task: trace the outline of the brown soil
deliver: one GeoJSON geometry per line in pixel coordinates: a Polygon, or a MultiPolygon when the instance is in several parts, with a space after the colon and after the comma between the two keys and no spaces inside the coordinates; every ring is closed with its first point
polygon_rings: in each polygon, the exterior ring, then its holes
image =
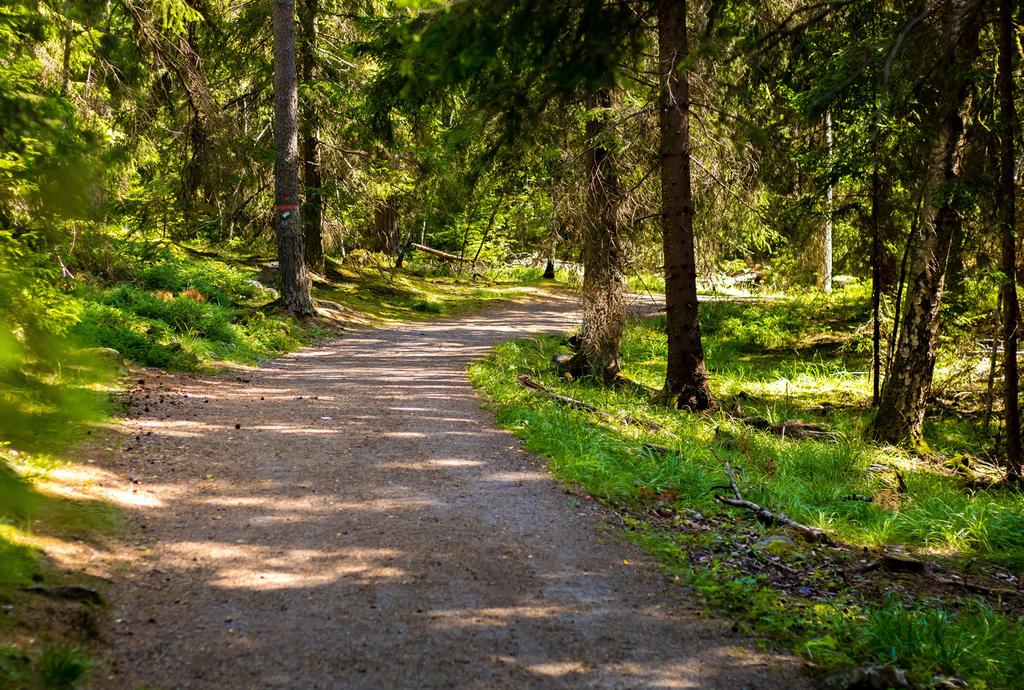
{"type": "Polygon", "coordinates": [[[351,334],[325,345],[225,377],[149,374],[135,388],[120,447],[95,453],[92,461],[112,472],[109,484],[131,498],[126,542],[118,553],[106,670],[93,680],[98,687],[125,688],[805,688],[795,659],[752,651],[750,641],[730,634],[730,623],[697,616],[694,604],[665,582],[654,563],[603,522],[601,508],[568,497],[537,457],[522,450],[518,439],[498,428],[465,379],[465,366],[498,342],[542,331],[564,331],[571,326],[573,303],[553,298],[456,319],[351,334]]]}

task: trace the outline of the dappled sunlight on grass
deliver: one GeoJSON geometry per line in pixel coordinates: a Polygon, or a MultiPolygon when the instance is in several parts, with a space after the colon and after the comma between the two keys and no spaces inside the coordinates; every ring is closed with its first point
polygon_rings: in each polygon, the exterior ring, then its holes
{"type": "Polygon", "coordinates": [[[317,298],[339,303],[357,312],[355,322],[365,325],[377,325],[419,320],[440,315],[450,316],[481,308],[489,304],[528,297],[537,293],[538,289],[521,286],[521,281],[513,280],[511,284],[482,285],[468,278],[442,278],[421,276],[406,272],[388,269],[362,268],[335,273],[337,278],[330,286],[320,284],[315,291],[317,298]]]}

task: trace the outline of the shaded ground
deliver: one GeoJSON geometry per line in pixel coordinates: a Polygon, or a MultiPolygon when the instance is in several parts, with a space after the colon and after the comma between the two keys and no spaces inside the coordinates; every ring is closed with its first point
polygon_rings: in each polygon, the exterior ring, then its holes
{"type": "Polygon", "coordinates": [[[96,461],[118,474],[134,506],[112,596],[109,671],[95,680],[99,687],[210,688],[802,688],[796,661],[751,651],[749,642],[729,635],[729,623],[702,619],[664,580],[652,562],[603,523],[603,510],[568,497],[512,435],[496,428],[465,379],[465,366],[497,342],[541,331],[563,331],[571,326],[572,302],[553,300],[501,308],[469,317],[353,334],[229,378],[153,375],[136,387],[122,447],[101,453],[96,461]]]}

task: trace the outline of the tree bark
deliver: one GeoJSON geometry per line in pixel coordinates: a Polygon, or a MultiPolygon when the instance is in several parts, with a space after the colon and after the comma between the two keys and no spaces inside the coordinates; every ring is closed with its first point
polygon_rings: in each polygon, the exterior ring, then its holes
{"type": "Polygon", "coordinates": [[[878,151],[878,132],[876,127],[873,134],[872,147],[872,174],[871,211],[872,237],[872,315],[873,321],[872,350],[872,405],[878,406],[880,398],[881,352],[881,265],[880,208],[880,181],[878,151]]]}
{"type": "Polygon", "coordinates": [[[833,285],[833,201],[834,191],[831,174],[831,169],[833,149],[833,136],[831,110],[827,110],[825,114],[825,136],[827,151],[827,159],[829,167],[829,177],[826,192],[826,213],[823,240],[822,288],[825,293],[831,293],[833,285]]]}
{"type": "Polygon", "coordinates": [[[584,271],[581,325],[578,351],[566,367],[578,375],[589,375],[597,377],[606,383],[614,382],[620,370],[621,338],[625,323],[625,302],[623,296],[624,254],[618,216],[621,193],[614,156],[605,140],[611,134],[608,112],[613,102],[610,89],[603,89],[587,97],[587,105],[591,113],[585,129],[589,148],[586,159],[589,182],[587,192],[588,217],[583,231],[583,257],[584,271]]]}
{"type": "Polygon", "coordinates": [[[303,168],[303,185],[305,196],[301,215],[304,244],[304,254],[306,265],[313,270],[322,273],[324,268],[324,250],[322,229],[323,219],[321,160],[319,133],[319,116],[312,89],[317,70],[316,54],[317,44],[317,17],[319,9],[319,0],[301,0],[299,15],[301,32],[300,57],[302,82],[306,87],[302,101],[301,135],[303,168]]]}
{"type": "Polygon", "coordinates": [[[298,316],[314,314],[309,278],[305,267],[299,198],[298,112],[294,2],[290,0],[274,0],[273,22],[274,36],[274,135],[276,151],[275,170],[275,221],[281,282],[281,303],[289,311],[298,316]]]}
{"type": "Polygon", "coordinates": [[[943,25],[946,58],[934,74],[941,75],[928,119],[934,132],[924,185],[923,203],[919,235],[910,258],[906,301],[891,369],[882,390],[877,413],[870,431],[876,440],[887,443],[909,442],[915,445],[922,443],[925,411],[935,365],[940,312],[950,251],[960,229],[960,216],[954,191],[959,182],[964,142],[966,111],[970,104],[967,74],[977,55],[982,0],[953,0],[946,10],[943,25]]]}
{"type": "Polygon", "coordinates": [[[1014,48],[1012,0],[999,0],[999,52],[998,61],[999,121],[999,163],[998,168],[1000,179],[998,203],[1002,245],[1002,286],[1003,328],[1004,406],[1006,441],[1006,467],[1011,478],[1021,480],[1021,436],[1019,406],[1019,382],[1017,362],[1019,307],[1016,280],[1016,257],[1014,161],[1014,144],[1016,118],[1013,83],[1013,60],[1014,48]]]}
{"type": "Polygon", "coordinates": [[[71,27],[71,20],[66,18],[67,25],[63,33],[64,42],[63,43],[63,48],[60,95],[63,97],[68,95],[70,76],[70,62],[74,33],[71,27]]]}
{"type": "Polygon", "coordinates": [[[714,404],[709,385],[699,328],[693,219],[691,172],[689,79],[686,66],[682,64],[689,54],[687,35],[686,0],[658,0],[658,30],[661,92],[660,100],[661,172],[661,212],[664,257],[667,343],[667,368],[663,397],[679,408],[706,410],[714,404]]]}
{"type": "Polygon", "coordinates": [[[374,225],[376,250],[390,255],[398,253],[398,228],[397,195],[389,195],[386,199],[376,201],[374,208],[374,225]]]}
{"type": "Polygon", "coordinates": [[[482,236],[476,252],[472,260],[471,265],[474,272],[483,247],[486,243],[494,226],[498,212],[503,205],[506,192],[502,190],[493,208],[486,227],[482,236]]]}

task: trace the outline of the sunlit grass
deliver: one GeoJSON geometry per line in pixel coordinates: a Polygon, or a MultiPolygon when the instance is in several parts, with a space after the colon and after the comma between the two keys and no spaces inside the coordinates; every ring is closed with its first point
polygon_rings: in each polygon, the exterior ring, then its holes
{"type": "Polygon", "coordinates": [[[385,271],[365,269],[359,271],[343,271],[344,280],[334,280],[331,286],[319,285],[315,291],[316,297],[338,303],[356,312],[355,318],[368,325],[378,325],[439,316],[452,316],[476,310],[488,305],[525,297],[530,293],[521,287],[526,282],[489,283],[451,276],[425,276],[399,271],[385,271]]]}
{"type": "Polygon", "coordinates": [[[85,280],[73,295],[79,306],[79,319],[71,333],[82,346],[112,348],[134,364],[181,370],[203,369],[223,362],[254,364],[314,342],[339,325],[379,325],[439,316],[456,315],[529,294],[520,287],[528,283],[555,284],[515,270],[505,275],[437,275],[412,262],[402,269],[394,269],[390,258],[363,253],[363,263],[330,261],[326,279],[318,278],[314,285],[314,298],[322,300],[329,314],[337,305],[342,309],[326,323],[317,320],[300,322],[270,307],[277,293],[261,282],[258,262],[248,264],[227,256],[221,259],[209,252],[203,258],[166,251],[150,259],[124,263],[125,280],[113,283],[106,279],[85,280]]]}

